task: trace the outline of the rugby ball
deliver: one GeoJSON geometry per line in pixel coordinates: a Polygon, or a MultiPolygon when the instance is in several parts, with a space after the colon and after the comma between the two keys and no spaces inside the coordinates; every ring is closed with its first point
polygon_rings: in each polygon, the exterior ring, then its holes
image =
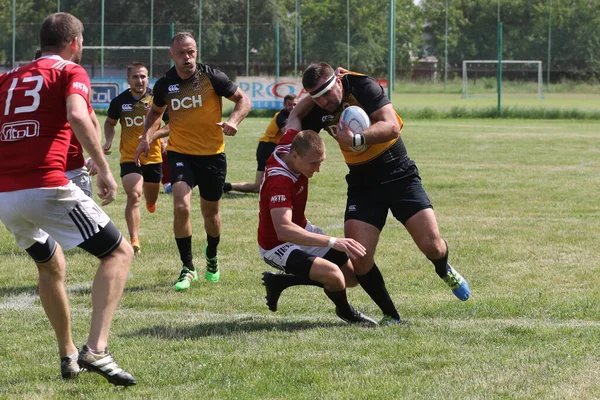
{"type": "MultiPolygon", "coordinates": [[[[368,116],[364,110],[360,107],[356,106],[348,106],[342,113],[340,119],[344,121],[348,126],[350,130],[354,133],[361,133],[365,130],[370,127],[370,120],[368,116]]],[[[366,150],[369,146],[365,144],[364,145],[353,147],[349,147],[349,150],[359,152],[366,150]]]]}

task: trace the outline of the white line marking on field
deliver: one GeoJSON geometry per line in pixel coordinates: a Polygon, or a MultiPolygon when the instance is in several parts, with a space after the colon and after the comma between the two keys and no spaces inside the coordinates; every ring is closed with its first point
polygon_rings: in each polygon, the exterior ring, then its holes
{"type": "Polygon", "coordinates": [[[17,310],[29,308],[33,307],[35,301],[38,297],[37,294],[31,292],[27,293],[22,293],[15,295],[6,297],[4,301],[0,305],[0,309],[7,310],[17,310]]]}

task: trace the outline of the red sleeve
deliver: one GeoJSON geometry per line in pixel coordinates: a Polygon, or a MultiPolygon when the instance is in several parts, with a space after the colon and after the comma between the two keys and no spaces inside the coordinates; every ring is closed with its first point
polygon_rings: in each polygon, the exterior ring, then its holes
{"type": "Polygon", "coordinates": [[[268,202],[269,206],[269,210],[276,208],[288,208],[293,209],[292,197],[293,191],[293,183],[290,179],[283,176],[278,176],[273,178],[273,180],[269,186],[269,190],[268,193],[269,197],[268,202]]]}
{"type": "Polygon", "coordinates": [[[80,65],[74,65],[69,71],[67,77],[66,87],[65,94],[65,98],[72,94],[78,94],[82,96],[86,101],[88,108],[88,112],[92,112],[92,108],[90,102],[91,85],[89,77],[87,73],[80,65]]]}
{"type": "Polygon", "coordinates": [[[287,129],[284,134],[280,139],[278,144],[281,146],[291,144],[294,138],[299,132],[299,131],[292,129],[287,129]]]}

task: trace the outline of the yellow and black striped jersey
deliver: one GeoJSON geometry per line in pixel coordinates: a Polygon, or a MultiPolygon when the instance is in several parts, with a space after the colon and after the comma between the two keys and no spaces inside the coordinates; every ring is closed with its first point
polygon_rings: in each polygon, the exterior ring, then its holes
{"type": "Polygon", "coordinates": [[[287,110],[283,109],[276,113],[274,117],[271,121],[266,130],[264,135],[259,139],[259,142],[268,142],[278,144],[279,140],[283,134],[281,130],[286,124],[290,113],[287,110]]]}
{"type": "Polygon", "coordinates": [[[236,92],[237,86],[223,72],[198,62],[196,73],[189,78],[184,80],[180,78],[173,66],[165,75],[157,81],[154,87],[154,103],[159,107],[167,106],[169,115],[170,131],[167,150],[190,155],[212,155],[224,152],[224,144],[222,128],[216,124],[221,121],[222,113],[222,97],[230,98],[236,92]]]}
{"type": "MultiPolygon", "coordinates": [[[[134,162],[134,155],[139,143],[139,138],[143,133],[144,123],[147,112],[151,108],[153,99],[152,91],[149,88],[141,98],[137,99],[132,95],[131,90],[128,89],[120,94],[111,101],[107,114],[109,118],[120,121],[121,127],[120,154],[121,154],[120,163],[129,162],[134,162]]],[[[143,164],[153,164],[162,162],[161,147],[159,138],[150,145],[150,150],[147,158],[139,160],[143,164]]]]}

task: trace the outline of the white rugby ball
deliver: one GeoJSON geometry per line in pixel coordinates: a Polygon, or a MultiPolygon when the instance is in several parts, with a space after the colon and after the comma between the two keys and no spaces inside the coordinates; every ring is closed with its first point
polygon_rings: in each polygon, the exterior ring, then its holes
{"type": "MultiPolygon", "coordinates": [[[[361,133],[365,130],[370,127],[371,123],[369,118],[365,111],[361,107],[355,106],[348,106],[342,113],[340,119],[341,120],[345,121],[351,131],[356,134],[361,133]]],[[[365,144],[364,145],[353,147],[349,147],[349,150],[359,152],[366,150],[369,146],[365,144]]]]}

